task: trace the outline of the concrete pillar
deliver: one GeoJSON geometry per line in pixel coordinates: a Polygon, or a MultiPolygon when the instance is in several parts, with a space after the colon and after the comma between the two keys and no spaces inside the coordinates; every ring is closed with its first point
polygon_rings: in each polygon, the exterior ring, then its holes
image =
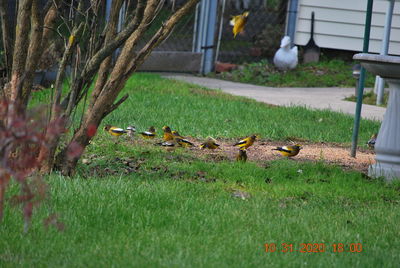
{"type": "Polygon", "coordinates": [[[376,158],[376,164],[369,166],[369,175],[375,177],[384,176],[388,181],[396,178],[400,179],[400,79],[387,79],[389,86],[389,98],[388,105],[378,136],[375,146],[376,158]]]}

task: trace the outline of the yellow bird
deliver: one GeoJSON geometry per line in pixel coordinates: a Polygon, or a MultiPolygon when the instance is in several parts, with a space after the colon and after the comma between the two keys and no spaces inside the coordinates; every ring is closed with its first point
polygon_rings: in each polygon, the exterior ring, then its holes
{"type": "Polygon", "coordinates": [[[240,161],[245,162],[247,161],[247,153],[245,149],[239,149],[238,155],[236,157],[236,161],[240,161]]]}
{"type": "Polygon", "coordinates": [[[232,16],[232,17],[230,21],[230,25],[233,26],[233,30],[234,38],[235,38],[237,34],[243,31],[249,15],[249,12],[247,11],[240,15],[232,16]]]}
{"type": "Polygon", "coordinates": [[[176,143],[185,148],[194,146],[194,144],[182,136],[176,131],[172,131],[173,138],[176,143]]]}
{"type": "Polygon", "coordinates": [[[151,126],[148,131],[141,132],[140,134],[141,134],[143,138],[148,139],[152,139],[156,136],[156,132],[154,126],[151,126]]]}
{"type": "Polygon", "coordinates": [[[191,147],[195,146],[194,145],[193,143],[186,139],[183,139],[175,137],[175,141],[181,146],[186,148],[191,147]]]}
{"type": "Polygon", "coordinates": [[[302,148],[301,145],[297,144],[296,145],[292,145],[280,147],[278,147],[271,150],[276,150],[280,152],[280,154],[287,157],[291,157],[295,156],[299,153],[302,148]]]}
{"type": "Polygon", "coordinates": [[[203,149],[209,149],[213,150],[217,149],[220,145],[216,143],[216,140],[211,137],[208,137],[206,141],[200,145],[200,148],[203,149]]]}
{"type": "Polygon", "coordinates": [[[257,135],[252,135],[248,137],[241,140],[233,145],[233,146],[237,146],[241,149],[246,149],[253,145],[254,141],[257,139],[257,135]]]}
{"type": "Polygon", "coordinates": [[[169,141],[174,140],[174,137],[171,131],[170,127],[166,126],[165,126],[161,129],[164,131],[163,138],[164,141],[169,141]]]}
{"type": "Polygon", "coordinates": [[[106,125],[104,128],[105,132],[106,131],[113,136],[119,137],[120,136],[128,132],[124,130],[124,129],[116,127],[114,127],[110,125],[106,125]]]}

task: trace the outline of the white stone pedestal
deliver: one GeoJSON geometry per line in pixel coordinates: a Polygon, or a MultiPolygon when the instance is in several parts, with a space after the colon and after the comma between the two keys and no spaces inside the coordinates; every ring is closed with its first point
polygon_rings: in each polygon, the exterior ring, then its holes
{"type": "Polygon", "coordinates": [[[367,71],[375,75],[379,75],[387,81],[389,85],[389,98],[388,105],[377,139],[375,146],[376,158],[376,164],[369,166],[369,175],[373,177],[378,177],[383,176],[387,180],[400,179],[400,57],[396,56],[390,56],[362,53],[361,53],[354,55],[353,59],[361,61],[361,65],[365,67],[367,71]]]}
{"type": "Polygon", "coordinates": [[[369,166],[369,176],[376,177],[384,176],[388,181],[396,178],[400,179],[400,80],[395,79],[387,80],[389,84],[389,91],[390,89],[388,105],[378,136],[375,146],[376,158],[376,164],[369,166]]]}

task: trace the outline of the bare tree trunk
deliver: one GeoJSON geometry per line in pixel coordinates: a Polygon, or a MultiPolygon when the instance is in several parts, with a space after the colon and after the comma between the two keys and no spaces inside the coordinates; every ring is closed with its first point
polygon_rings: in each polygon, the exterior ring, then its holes
{"type": "Polygon", "coordinates": [[[64,175],[72,175],[75,169],[79,157],[68,157],[67,152],[74,146],[80,146],[83,150],[89,143],[91,137],[88,133],[88,130],[93,127],[98,128],[103,118],[117,108],[128,96],[125,96],[115,103],[114,102],[128,79],[137,68],[148,56],[155,47],[168,37],[174,27],[182,16],[189,12],[199,0],[190,0],[167,20],[148,44],[141,50],[137,56],[135,55],[134,48],[141,37],[150,24],[159,3],[156,1],[148,1],[147,5],[145,9],[143,19],[137,30],[133,32],[126,42],[117,61],[115,66],[102,90],[89,113],[86,113],[85,120],[75,134],[67,147],[61,151],[57,158],[57,164],[64,175]]]}
{"type": "Polygon", "coordinates": [[[34,77],[35,72],[41,55],[40,50],[41,43],[43,32],[43,22],[40,16],[40,11],[38,5],[38,0],[33,0],[32,5],[31,28],[30,41],[26,63],[25,71],[26,71],[22,90],[22,94],[21,105],[27,105],[28,101],[30,95],[34,77]]]}
{"type": "MultiPolygon", "coordinates": [[[[95,85],[95,87],[92,93],[91,103],[89,105],[88,109],[91,109],[95,100],[96,100],[98,95],[100,94],[101,90],[106,82],[108,77],[112,62],[112,55],[109,55],[101,64],[98,72],[98,76],[95,85]]],[[[105,46],[114,38],[117,33],[117,29],[119,16],[119,12],[123,2],[123,0],[116,0],[113,4],[108,25],[107,26],[107,31],[105,39],[105,46]]]]}
{"type": "Polygon", "coordinates": [[[44,15],[39,8],[39,0],[33,0],[32,5],[31,27],[30,41],[25,69],[26,71],[22,92],[22,104],[26,106],[31,92],[31,91],[35,73],[41,56],[42,56],[42,52],[41,48],[46,47],[48,44],[50,36],[50,31],[49,27],[54,26],[57,16],[57,6],[60,0],[53,0],[50,7],[44,15]]]}
{"type": "Polygon", "coordinates": [[[47,47],[49,43],[50,37],[52,36],[56,22],[59,7],[58,7],[61,0],[49,0],[53,2],[53,3],[49,10],[48,10],[46,15],[44,19],[44,26],[42,40],[41,47],[47,47]]]}
{"type": "MultiPolygon", "coordinates": [[[[75,28],[71,34],[72,38],[69,39],[69,42],[64,52],[62,60],[60,62],[54,89],[55,89],[55,93],[54,97],[52,101],[51,114],[50,120],[56,120],[59,118],[64,116],[62,113],[60,105],[61,99],[62,89],[62,85],[64,78],[66,67],[67,67],[68,59],[71,55],[74,47],[75,47],[74,41],[74,37],[83,29],[83,23],[75,28]]],[[[55,153],[58,146],[60,137],[58,136],[54,136],[51,129],[47,129],[46,134],[46,139],[49,145],[47,148],[42,147],[39,154],[39,158],[44,159],[40,168],[40,172],[45,173],[50,173],[53,167],[55,153]]]]}
{"type": "Polygon", "coordinates": [[[12,53],[13,55],[12,46],[12,36],[11,29],[9,21],[10,14],[6,11],[8,10],[7,0],[0,0],[0,13],[1,27],[2,35],[3,47],[5,55],[5,63],[7,71],[7,78],[9,79],[11,75],[12,61],[12,53]]]}
{"type": "Polygon", "coordinates": [[[9,94],[7,94],[10,98],[11,101],[15,101],[19,99],[22,93],[22,84],[25,72],[25,67],[29,44],[30,20],[31,10],[32,4],[32,0],[22,0],[19,4],[17,20],[16,33],[13,58],[11,80],[11,85],[9,94]]]}

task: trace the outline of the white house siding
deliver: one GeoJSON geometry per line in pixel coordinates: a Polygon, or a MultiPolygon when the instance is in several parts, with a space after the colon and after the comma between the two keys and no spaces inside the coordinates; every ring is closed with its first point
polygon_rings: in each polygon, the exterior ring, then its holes
{"type": "MultiPolygon", "coordinates": [[[[367,0],[299,0],[298,15],[296,25],[295,44],[300,45],[306,45],[310,38],[311,11],[315,12],[314,38],[317,45],[324,48],[339,49],[357,51],[362,51],[363,43],[365,20],[367,4],[367,0]]],[[[381,49],[381,44],[384,32],[384,28],[386,13],[389,1],[385,1],[375,0],[373,6],[373,12],[371,24],[371,31],[369,48],[369,52],[374,53],[379,53],[381,49]]],[[[400,55],[400,2],[395,2],[392,23],[389,50],[389,54],[400,55]]]]}

